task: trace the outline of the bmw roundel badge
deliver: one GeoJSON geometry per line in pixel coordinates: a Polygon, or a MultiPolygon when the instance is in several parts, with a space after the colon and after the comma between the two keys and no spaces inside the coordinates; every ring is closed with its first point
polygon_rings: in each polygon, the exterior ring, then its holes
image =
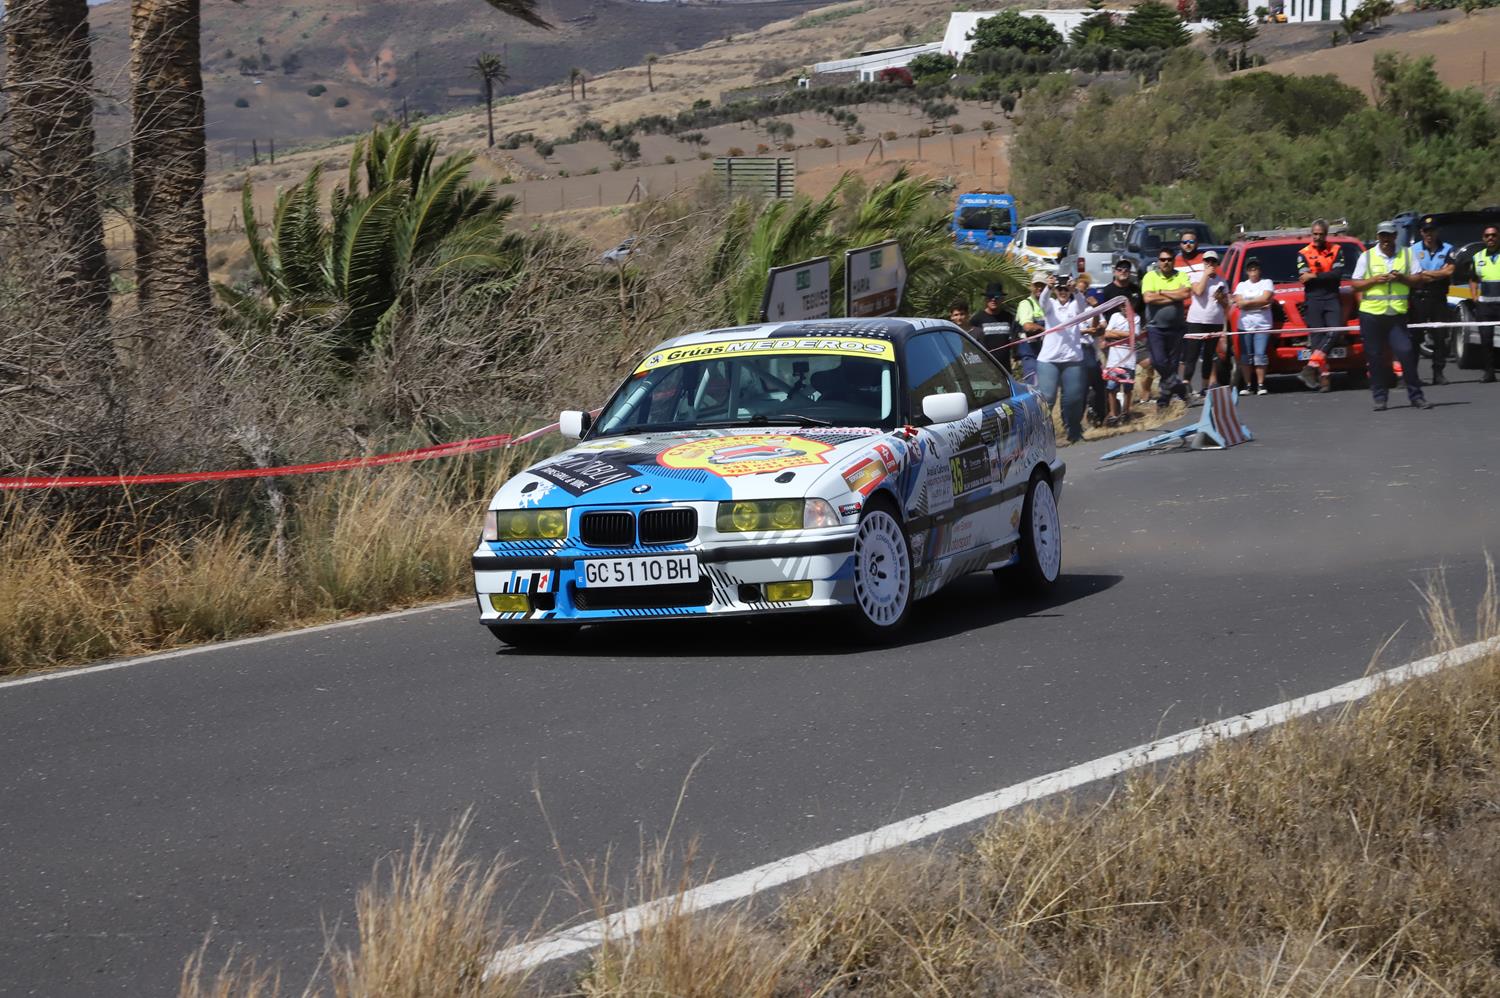
{"type": "Polygon", "coordinates": [[[650,491],[651,487],[650,484],[643,484],[645,483],[633,487],[632,492],[636,494],[643,494],[650,491]]]}

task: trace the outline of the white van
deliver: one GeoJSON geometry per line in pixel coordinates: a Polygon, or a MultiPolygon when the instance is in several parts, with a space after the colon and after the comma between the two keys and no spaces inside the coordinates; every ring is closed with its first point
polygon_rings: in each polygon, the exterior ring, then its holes
{"type": "Polygon", "coordinates": [[[1090,218],[1078,223],[1074,228],[1062,263],[1076,274],[1088,273],[1097,287],[1111,280],[1113,264],[1125,251],[1127,233],[1134,218],[1090,218]]]}

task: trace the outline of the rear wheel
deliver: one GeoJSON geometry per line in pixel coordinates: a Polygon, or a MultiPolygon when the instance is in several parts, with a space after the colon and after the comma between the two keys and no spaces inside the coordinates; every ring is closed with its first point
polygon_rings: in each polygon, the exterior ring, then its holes
{"type": "Polygon", "coordinates": [[[1051,484],[1042,474],[1031,479],[1023,505],[1020,525],[1019,558],[1016,564],[996,571],[995,577],[1003,586],[1033,593],[1045,591],[1055,583],[1060,575],[1062,554],[1061,547],[1060,516],[1051,484]]]}
{"type": "MultiPolygon", "coordinates": [[[[1451,355],[1454,366],[1460,370],[1478,369],[1482,363],[1478,344],[1469,342],[1470,325],[1454,327],[1451,355]]],[[[1459,303],[1458,318],[1461,322],[1473,324],[1477,319],[1476,311],[1472,302],[1466,300],[1459,303]]],[[[1490,330],[1484,329],[1479,331],[1482,336],[1490,330]]]]}
{"type": "Polygon", "coordinates": [[[856,627],[864,639],[872,641],[888,641],[905,624],[911,604],[912,578],[910,547],[904,528],[890,503],[879,501],[866,507],[860,521],[854,545],[854,586],[856,627]]]}

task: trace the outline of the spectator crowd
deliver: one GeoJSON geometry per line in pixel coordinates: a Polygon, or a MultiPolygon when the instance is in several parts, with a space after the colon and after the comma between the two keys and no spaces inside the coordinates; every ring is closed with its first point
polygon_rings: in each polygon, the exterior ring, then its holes
{"type": "MultiPolygon", "coordinates": [[[[999,284],[988,287],[983,308],[972,314],[966,301],[952,303],[949,320],[967,329],[1019,378],[1039,390],[1050,409],[1060,401],[1060,415],[1069,442],[1082,439],[1085,424],[1113,427],[1138,417],[1134,402],[1153,398],[1157,408],[1200,402],[1209,389],[1230,385],[1241,395],[1265,395],[1275,332],[1276,288],[1249,247],[1233,288],[1221,273],[1218,252],[1199,248],[1197,232],[1185,229],[1175,250],[1163,247],[1150,271],[1138,277],[1128,256],[1113,261],[1111,281],[1096,285],[1091,274],[1034,273],[1027,296],[1011,304],[999,284]],[[1096,307],[1119,299],[1129,302],[1093,315],[1096,307]],[[1131,315],[1138,323],[1132,338],[1131,315]]],[[[1298,378],[1309,390],[1331,392],[1332,359],[1345,355],[1351,310],[1357,324],[1375,411],[1386,410],[1390,388],[1402,381],[1412,408],[1431,409],[1418,368],[1418,346],[1426,339],[1431,357],[1431,384],[1444,385],[1450,329],[1409,325],[1452,321],[1448,299],[1456,255],[1430,218],[1420,225],[1421,242],[1397,250],[1395,222],[1379,223],[1376,241],[1351,263],[1340,247],[1329,242],[1329,224],[1319,218],[1308,229],[1308,242],[1296,254],[1304,328],[1288,332],[1308,338],[1298,378]]],[[[1468,284],[1480,322],[1500,322],[1500,227],[1486,225],[1468,284]]],[[[1485,382],[1495,382],[1491,329],[1484,327],[1478,352],[1485,382]]]]}

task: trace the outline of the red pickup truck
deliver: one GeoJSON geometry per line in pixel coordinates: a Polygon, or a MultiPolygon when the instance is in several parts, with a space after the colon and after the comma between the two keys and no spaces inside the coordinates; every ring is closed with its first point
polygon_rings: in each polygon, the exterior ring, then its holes
{"type": "MultiPolygon", "coordinates": [[[[1234,288],[1244,279],[1245,261],[1252,256],[1259,261],[1262,279],[1274,281],[1273,304],[1273,333],[1268,346],[1268,375],[1294,375],[1303,368],[1310,352],[1302,310],[1304,292],[1298,279],[1297,252],[1311,241],[1306,231],[1287,231],[1243,236],[1225,251],[1220,269],[1232,298],[1234,288]]],[[[1363,378],[1366,368],[1357,322],[1357,298],[1346,282],[1343,286],[1343,319],[1350,327],[1329,357],[1332,372],[1344,372],[1363,378]]],[[[1335,266],[1348,278],[1365,247],[1359,240],[1347,235],[1331,234],[1327,241],[1341,251],[1335,266]]],[[[1229,315],[1230,331],[1239,330],[1239,309],[1232,306],[1229,315]]],[[[1236,336],[1234,347],[1237,357],[1242,345],[1236,336]]]]}

